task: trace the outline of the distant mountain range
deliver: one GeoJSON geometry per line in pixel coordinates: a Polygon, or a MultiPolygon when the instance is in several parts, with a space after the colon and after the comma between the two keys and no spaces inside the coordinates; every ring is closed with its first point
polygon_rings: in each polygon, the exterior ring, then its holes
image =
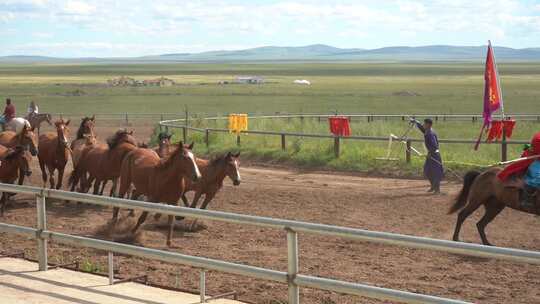
{"type": "MultiPolygon", "coordinates": [[[[455,60],[459,61],[478,60],[485,58],[486,52],[486,46],[459,46],[437,45],[414,47],[399,46],[374,49],[338,48],[321,44],[293,47],[268,46],[242,50],[226,51],[210,51],[198,53],[180,53],[135,57],[113,58],[61,58],[41,56],[27,56],[17,55],[0,57],[0,63],[50,63],[83,62],[98,62],[109,63],[116,62],[123,63],[138,62],[142,63],[147,62],[243,62],[266,61],[390,61],[450,61],[455,60]]],[[[505,47],[495,47],[494,49],[497,60],[509,60],[540,61],[540,48],[529,48],[517,49],[505,47]]]]}

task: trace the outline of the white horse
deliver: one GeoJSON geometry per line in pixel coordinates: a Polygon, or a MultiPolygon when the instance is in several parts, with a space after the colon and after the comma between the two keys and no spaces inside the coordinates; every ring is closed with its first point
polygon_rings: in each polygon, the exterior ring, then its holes
{"type": "Polygon", "coordinates": [[[32,128],[30,122],[24,118],[20,117],[17,117],[12,119],[12,120],[5,124],[5,130],[8,131],[12,131],[16,133],[18,135],[22,131],[24,126],[26,125],[29,130],[32,128]]]}

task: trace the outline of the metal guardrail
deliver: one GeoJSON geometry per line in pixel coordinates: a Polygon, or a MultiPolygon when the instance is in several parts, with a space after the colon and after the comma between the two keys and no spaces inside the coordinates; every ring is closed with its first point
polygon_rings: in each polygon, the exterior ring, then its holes
{"type": "Polygon", "coordinates": [[[85,194],[26,186],[0,184],[0,191],[34,195],[36,199],[38,220],[37,229],[4,223],[0,223],[0,232],[19,234],[37,239],[39,268],[43,271],[47,270],[47,244],[48,240],[70,245],[86,247],[185,265],[288,284],[288,300],[290,304],[299,304],[299,286],[379,299],[397,301],[407,303],[467,303],[467,302],[367,285],[305,275],[298,273],[298,232],[331,236],[363,241],[425,249],[488,258],[494,258],[540,265],[540,252],[480,245],[390,233],[288,220],[215,211],[196,209],[85,194]],[[170,215],[281,229],[287,232],[288,270],[284,272],[247,265],[165,251],[49,231],[46,227],[46,199],[56,199],[159,213],[170,215]]]}
{"type": "MultiPolygon", "coordinates": [[[[388,141],[390,137],[370,136],[348,136],[346,137],[324,134],[271,131],[247,130],[237,134],[237,144],[240,145],[240,134],[249,134],[275,136],[281,136],[281,146],[282,150],[286,150],[286,137],[326,138],[334,140],[334,154],[337,159],[340,154],[341,140],[381,141],[388,141]]],[[[208,147],[210,138],[210,132],[227,133],[231,131],[227,129],[213,128],[198,128],[187,125],[190,119],[184,118],[179,119],[159,121],[160,128],[178,128],[183,130],[183,140],[187,142],[187,130],[205,133],[205,142],[208,147]],[[176,124],[183,123],[183,125],[176,124]]],[[[317,117],[331,117],[334,115],[310,114],[292,114],[290,115],[278,115],[250,116],[250,119],[302,118],[317,117]]],[[[507,161],[508,157],[507,153],[508,145],[520,144],[522,145],[530,142],[523,140],[504,140],[500,142],[490,142],[485,144],[494,145],[501,145],[501,161],[507,161]]],[[[418,143],[424,143],[423,139],[408,138],[405,140],[406,146],[405,153],[407,162],[411,161],[411,144],[415,142],[418,143]]],[[[454,144],[469,144],[473,145],[477,141],[464,139],[439,139],[439,143],[454,144]]],[[[228,119],[228,117],[205,117],[204,120],[221,120],[228,119]]],[[[343,116],[352,117],[359,116],[364,117],[363,114],[343,114],[343,116]]],[[[406,115],[399,116],[405,120],[406,115]]]]}

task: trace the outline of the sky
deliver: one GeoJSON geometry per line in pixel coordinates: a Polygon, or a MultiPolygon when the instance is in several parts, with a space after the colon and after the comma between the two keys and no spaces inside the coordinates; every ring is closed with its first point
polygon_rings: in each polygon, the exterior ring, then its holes
{"type": "Polygon", "coordinates": [[[89,1],[77,0],[0,0],[0,56],[11,55],[39,55],[61,57],[128,57],[157,54],[198,52],[213,50],[232,50],[272,45],[277,46],[299,46],[313,44],[325,44],[345,48],[363,48],[370,49],[388,46],[453,45],[484,45],[490,38],[494,45],[517,48],[540,47],[540,0],[434,0],[430,1],[412,0],[343,1],[325,0],[299,0],[293,1],[247,0],[158,0],[154,1],[96,0],[89,1]]]}

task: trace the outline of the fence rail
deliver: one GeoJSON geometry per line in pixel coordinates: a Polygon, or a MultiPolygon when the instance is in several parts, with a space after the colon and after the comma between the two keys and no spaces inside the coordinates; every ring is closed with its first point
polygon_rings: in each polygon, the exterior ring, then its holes
{"type": "MultiPolygon", "coordinates": [[[[298,273],[298,233],[310,233],[363,241],[425,249],[481,257],[503,259],[540,265],[540,252],[498,247],[494,247],[398,234],[280,219],[180,207],[137,201],[26,186],[0,184],[0,191],[34,195],[36,200],[38,222],[37,229],[10,224],[0,223],[0,232],[18,234],[37,239],[39,268],[42,272],[47,270],[47,241],[53,241],[64,244],[86,247],[184,265],[277,282],[288,284],[288,300],[290,304],[299,304],[299,287],[306,287],[348,294],[407,303],[467,303],[467,302],[361,284],[311,276],[298,273]],[[47,199],[56,199],[159,213],[170,215],[279,229],[284,230],[287,236],[288,267],[286,272],[206,258],[124,244],[55,232],[48,230],[46,226],[46,211],[47,199]]],[[[205,296],[200,296],[203,303],[205,296]]]]}
{"type": "MultiPolygon", "coordinates": [[[[270,136],[279,136],[281,139],[281,149],[286,151],[286,137],[301,137],[310,138],[333,139],[334,145],[334,153],[336,158],[340,157],[341,143],[344,140],[377,141],[388,141],[390,137],[370,136],[349,136],[345,137],[326,134],[321,134],[290,132],[250,130],[249,130],[247,131],[241,131],[237,136],[237,144],[241,145],[240,134],[250,134],[270,136]]],[[[168,131],[169,128],[177,128],[182,129],[184,142],[187,141],[188,134],[188,130],[205,133],[205,145],[210,146],[210,132],[221,133],[229,133],[231,130],[218,128],[199,128],[188,126],[189,119],[183,118],[181,119],[165,120],[159,122],[160,128],[164,128],[168,131]]],[[[505,139],[499,142],[490,142],[485,144],[501,145],[501,162],[507,161],[508,157],[507,150],[507,145],[522,145],[530,142],[523,140],[507,140],[505,139]]],[[[319,117],[331,117],[334,115],[310,114],[291,114],[289,115],[280,115],[252,116],[251,119],[298,118],[319,117]]],[[[408,163],[411,161],[411,143],[424,143],[423,139],[407,138],[402,140],[406,143],[405,158],[408,163]]],[[[439,143],[452,144],[468,144],[473,145],[477,141],[464,139],[439,139],[439,143]]],[[[222,120],[227,119],[227,117],[206,117],[205,120],[222,120]]],[[[346,114],[343,116],[354,117],[364,114],[346,114]]],[[[405,120],[406,114],[400,116],[405,120]]]]}

